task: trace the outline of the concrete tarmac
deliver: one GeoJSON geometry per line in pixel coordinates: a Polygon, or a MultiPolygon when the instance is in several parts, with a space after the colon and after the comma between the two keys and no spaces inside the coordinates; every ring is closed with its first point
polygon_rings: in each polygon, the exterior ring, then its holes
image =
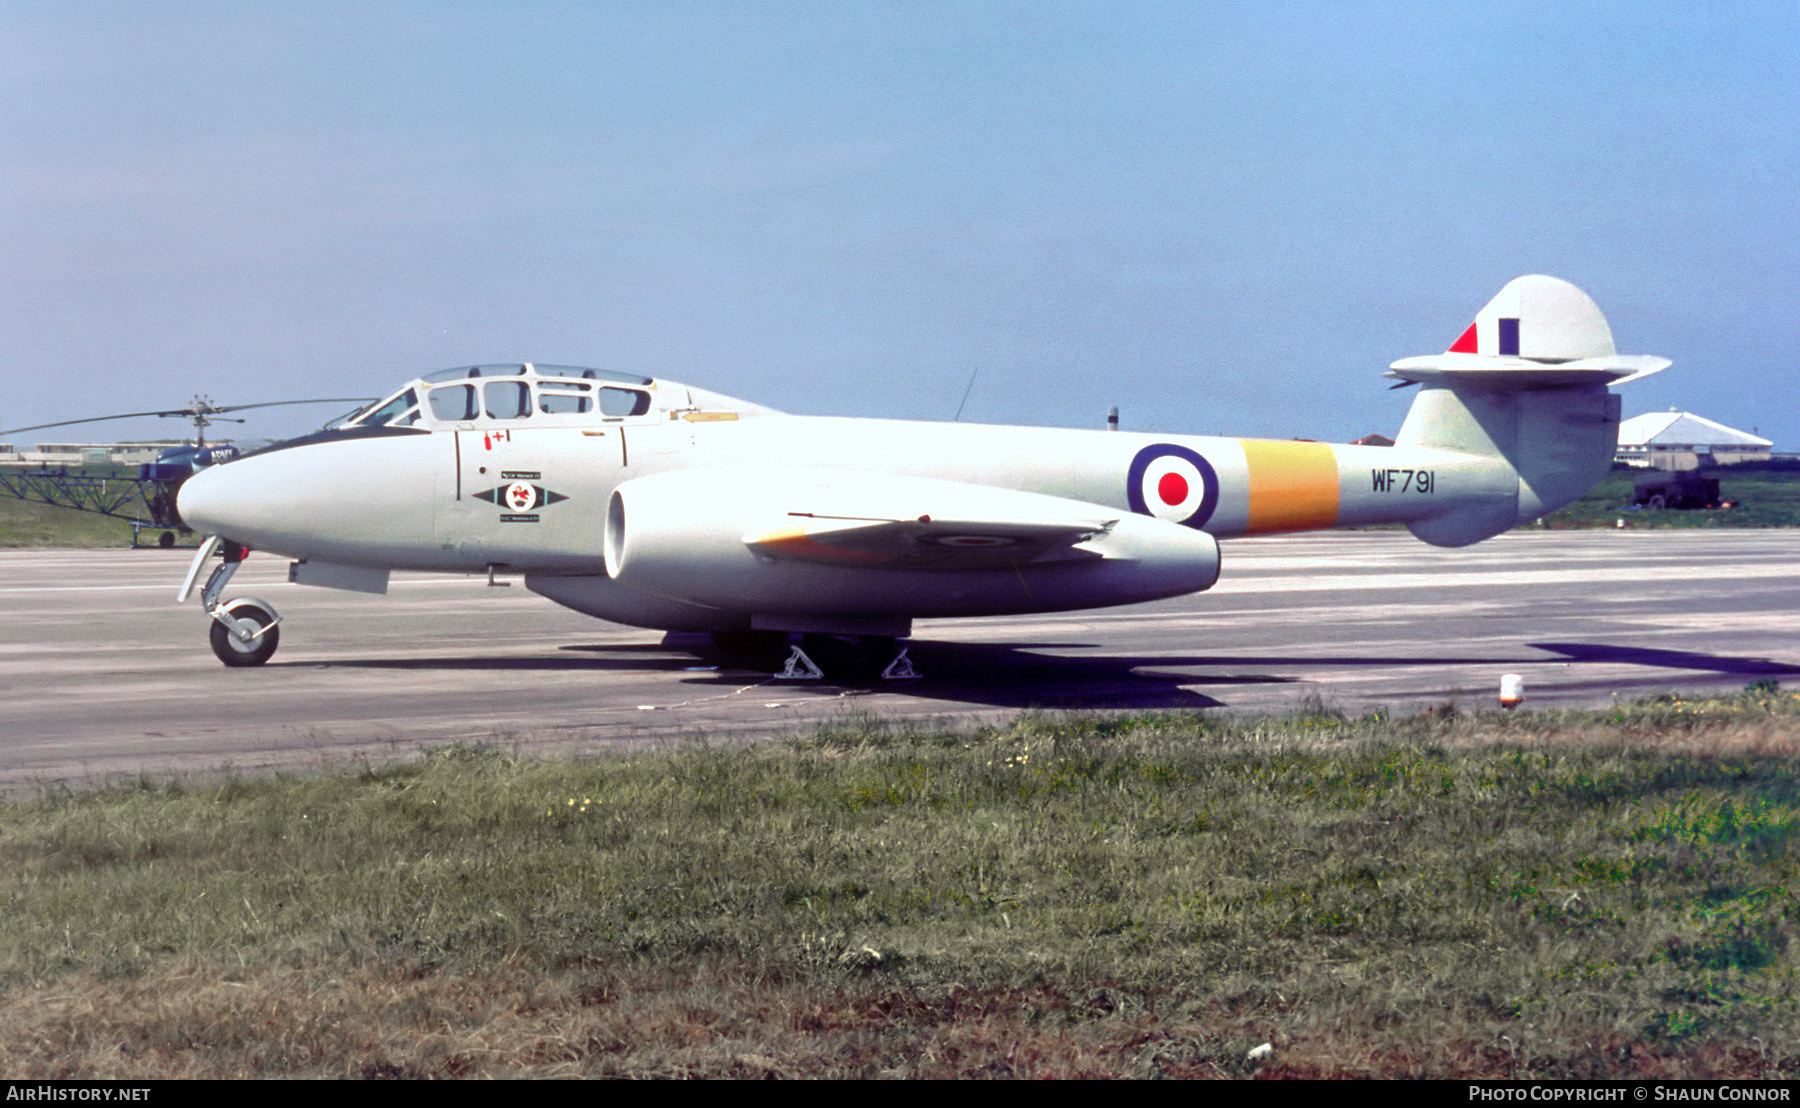
{"type": "Polygon", "coordinates": [[[253,555],[227,592],[266,598],[283,614],[281,649],[266,667],[230,671],[214,660],[198,599],[179,607],[173,598],[193,552],[144,550],[0,551],[0,791],[18,793],[149,775],[157,779],[392,760],[447,741],[495,742],[536,752],[575,752],[652,743],[745,741],[854,714],[961,724],[1009,718],[1019,710],[1203,710],[1241,714],[1290,710],[1313,698],[1351,713],[1492,705],[1503,673],[1522,675],[1529,707],[1589,706],[1672,691],[1737,691],[1756,679],[1800,682],[1800,568],[1794,531],[1518,531],[1466,550],[1437,550],[1398,532],[1323,534],[1226,542],[1222,581],[1208,593],[1128,609],[1011,618],[919,621],[910,654],[923,679],[853,686],[775,681],[770,674],[671,648],[658,633],[590,620],[513,586],[490,589],[484,578],[396,574],[386,597],[287,585],[285,559],[253,555]]]}

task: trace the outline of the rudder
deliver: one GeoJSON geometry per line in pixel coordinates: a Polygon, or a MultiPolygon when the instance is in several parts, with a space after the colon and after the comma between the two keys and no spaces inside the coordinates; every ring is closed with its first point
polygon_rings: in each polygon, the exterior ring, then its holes
{"type": "Polygon", "coordinates": [[[1544,515],[1580,497],[1606,473],[1616,450],[1620,403],[1608,386],[1650,375],[1670,364],[1665,358],[1617,355],[1608,325],[1594,302],[1576,286],[1554,278],[1534,274],[1508,282],[1445,353],[1393,362],[1389,375],[1422,386],[1397,437],[1396,445],[1442,449],[1504,460],[1516,480],[1504,482],[1506,491],[1464,502],[1440,514],[1408,524],[1417,537],[1437,545],[1458,546],[1475,542],[1544,515]]]}

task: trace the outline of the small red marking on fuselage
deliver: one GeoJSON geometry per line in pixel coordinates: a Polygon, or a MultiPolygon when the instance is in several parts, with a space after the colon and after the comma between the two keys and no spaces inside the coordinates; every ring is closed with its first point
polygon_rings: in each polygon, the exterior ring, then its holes
{"type": "Polygon", "coordinates": [[[1187,500],[1189,493],[1188,481],[1178,473],[1170,472],[1161,477],[1157,486],[1158,496],[1169,506],[1179,505],[1187,500]]]}

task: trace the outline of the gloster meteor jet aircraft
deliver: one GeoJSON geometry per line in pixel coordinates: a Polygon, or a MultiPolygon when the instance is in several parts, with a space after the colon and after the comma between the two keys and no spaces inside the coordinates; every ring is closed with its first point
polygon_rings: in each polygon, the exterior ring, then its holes
{"type": "Polygon", "coordinates": [[[751,653],[787,650],[835,675],[866,676],[889,666],[916,619],[1057,611],[1136,603],[1209,589],[1220,573],[1220,538],[1396,522],[1437,546],[1472,544],[1576,500],[1606,472],[1615,449],[1620,402],[1607,386],[1664,369],[1666,359],[1618,355],[1605,319],[1588,295],[1560,279],[1527,275],[1507,284],[1445,353],[1394,362],[1388,375],[1421,386],[1393,447],[788,415],[668,380],[553,365],[482,365],[439,372],[414,381],[331,429],[280,443],[197,473],[179,489],[180,516],[208,537],[180,593],[185,600],[214,551],[225,557],[203,591],[215,652],[228,665],[260,665],[276,650],[279,616],[265,600],[220,596],[248,547],[289,557],[296,583],[382,593],[392,569],[522,575],[528,589],[585,614],[637,627],[710,633],[722,651],[751,653]]]}

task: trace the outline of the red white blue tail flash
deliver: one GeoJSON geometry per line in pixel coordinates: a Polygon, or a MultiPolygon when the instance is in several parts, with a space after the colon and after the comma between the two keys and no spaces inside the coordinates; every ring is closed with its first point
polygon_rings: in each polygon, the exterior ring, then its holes
{"type": "Polygon", "coordinates": [[[1616,354],[1610,330],[1599,308],[1580,288],[1559,279],[1535,274],[1510,281],[1478,314],[1475,320],[1447,350],[1452,353],[1521,358],[1546,363],[1560,363],[1616,354]]]}

